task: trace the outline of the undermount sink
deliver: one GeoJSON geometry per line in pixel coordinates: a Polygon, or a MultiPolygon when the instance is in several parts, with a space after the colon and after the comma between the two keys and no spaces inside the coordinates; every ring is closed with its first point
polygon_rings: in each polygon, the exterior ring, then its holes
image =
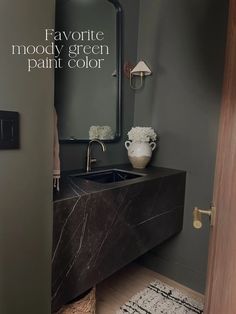
{"type": "Polygon", "coordinates": [[[100,183],[111,183],[129,180],[134,179],[145,176],[141,174],[133,172],[125,171],[117,169],[110,169],[112,170],[95,171],[87,173],[73,175],[71,176],[75,177],[91,181],[94,181],[100,183]]]}

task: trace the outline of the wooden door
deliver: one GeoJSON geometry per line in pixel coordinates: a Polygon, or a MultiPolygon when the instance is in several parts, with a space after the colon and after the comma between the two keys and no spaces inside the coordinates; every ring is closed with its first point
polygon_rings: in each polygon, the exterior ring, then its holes
{"type": "Polygon", "coordinates": [[[204,314],[236,314],[236,0],[230,0],[228,31],[225,72],[219,134],[218,145],[214,192],[214,201],[217,211],[216,225],[212,229],[211,234],[209,255],[208,274],[206,297],[206,304],[204,314]]]}

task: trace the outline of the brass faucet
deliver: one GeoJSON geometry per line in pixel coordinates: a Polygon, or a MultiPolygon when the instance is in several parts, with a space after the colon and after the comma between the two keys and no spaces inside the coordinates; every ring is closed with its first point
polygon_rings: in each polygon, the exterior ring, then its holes
{"type": "Polygon", "coordinates": [[[87,149],[86,164],[86,170],[87,172],[91,171],[91,164],[96,162],[96,159],[91,157],[91,147],[93,143],[97,143],[101,145],[103,152],[107,151],[106,150],[106,147],[104,143],[101,141],[97,139],[93,139],[95,140],[91,140],[88,145],[87,149]]]}

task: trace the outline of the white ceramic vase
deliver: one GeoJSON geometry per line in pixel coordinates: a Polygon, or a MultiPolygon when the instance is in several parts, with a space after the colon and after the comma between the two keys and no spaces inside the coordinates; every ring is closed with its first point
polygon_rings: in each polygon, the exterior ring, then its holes
{"type": "Polygon", "coordinates": [[[148,164],[152,156],[152,152],[154,151],[156,147],[156,143],[154,142],[148,143],[150,142],[139,142],[125,141],[125,146],[128,152],[128,156],[133,168],[140,169],[144,169],[148,164]]]}

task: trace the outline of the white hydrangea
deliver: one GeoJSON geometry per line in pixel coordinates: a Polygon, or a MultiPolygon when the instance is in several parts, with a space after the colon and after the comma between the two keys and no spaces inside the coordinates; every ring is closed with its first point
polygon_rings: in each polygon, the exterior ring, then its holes
{"type": "Polygon", "coordinates": [[[98,128],[98,126],[91,126],[89,130],[89,139],[98,139],[99,135],[98,128]]]}
{"type": "Polygon", "coordinates": [[[145,142],[156,141],[157,139],[157,135],[154,130],[153,128],[149,127],[133,127],[128,133],[128,137],[130,141],[137,142],[145,142]]]}
{"type": "Polygon", "coordinates": [[[109,126],[91,126],[89,132],[89,139],[91,140],[96,139],[105,140],[109,140],[114,139],[114,133],[111,127],[109,126]]]}

